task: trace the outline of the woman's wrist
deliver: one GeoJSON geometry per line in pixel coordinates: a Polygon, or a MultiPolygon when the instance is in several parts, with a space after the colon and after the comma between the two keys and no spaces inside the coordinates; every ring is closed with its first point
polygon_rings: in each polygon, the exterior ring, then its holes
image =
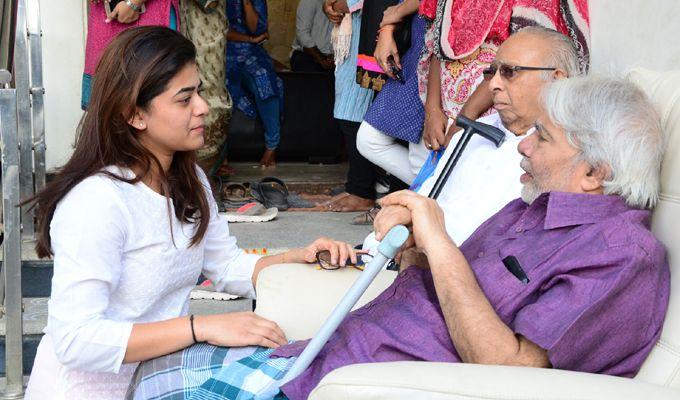
{"type": "Polygon", "coordinates": [[[203,324],[205,323],[205,319],[209,316],[193,315],[193,320],[190,320],[192,332],[192,340],[198,343],[205,342],[208,340],[204,337],[204,333],[203,324]]]}
{"type": "Polygon", "coordinates": [[[425,109],[425,116],[427,117],[436,114],[444,114],[444,110],[439,106],[427,106],[426,104],[425,109]]]}
{"type": "Polygon", "coordinates": [[[385,25],[378,30],[378,39],[385,38],[385,37],[392,38],[393,38],[394,32],[394,25],[385,25]]]}
{"type": "Polygon", "coordinates": [[[303,263],[305,262],[303,258],[300,254],[301,253],[300,249],[292,249],[282,253],[282,263],[303,263]]]}
{"type": "Polygon", "coordinates": [[[404,7],[404,2],[400,3],[399,3],[396,8],[397,13],[402,19],[406,17],[407,16],[406,7],[404,7]]]}
{"type": "Polygon", "coordinates": [[[395,24],[388,24],[383,26],[377,31],[380,33],[384,33],[382,32],[389,33],[393,33],[395,29],[395,24]]]}

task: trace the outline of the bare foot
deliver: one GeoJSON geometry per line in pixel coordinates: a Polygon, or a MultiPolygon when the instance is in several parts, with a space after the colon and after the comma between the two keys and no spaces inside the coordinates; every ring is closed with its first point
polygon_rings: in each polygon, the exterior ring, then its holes
{"type": "Polygon", "coordinates": [[[329,211],[340,212],[366,211],[372,208],[375,204],[375,200],[362,198],[358,196],[351,194],[338,200],[328,205],[327,207],[329,211]]]}
{"type": "Polygon", "coordinates": [[[333,203],[334,203],[345,197],[350,196],[350,194],[346,192],[342,192],[330,198],[330,199],[320,203],[317,203],[317,206],[324,207],[326,207],[333,203]]]}
{"type": "Polygon", "coordinates": [[[275,156],[275,150],[266,149],[260,161],[260,165],[263,167],[271,167],[276,165],[275,156]]]}

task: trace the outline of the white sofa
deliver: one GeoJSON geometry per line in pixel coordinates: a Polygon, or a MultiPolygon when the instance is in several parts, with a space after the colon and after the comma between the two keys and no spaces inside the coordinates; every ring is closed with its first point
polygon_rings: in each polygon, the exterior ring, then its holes
{"type": "MultiPolygon", "coordinates": [[[[309,399],[421,399],[629,399],[680,400],[680,235],[677,230],[680,223],[680,71],[660,73],[637,68],[629,74],[630,78],[646,90],[657,106],[665,129],[669,136],[667,150],[662,169],[662,197],[654,212],[652,229],[668,248],[672,279],[670,304],[661,338],[658,342],[635,379],[631,379],[550,369],[421,362],[400,362],[352,365],[335,370],[326,376],[312,393],[309,399]]],[[[287,264],[263,270],[258,280],[257,313],[278,322],[290,339],[303,339],[311,337],[356,277],[356,270],[321,271],[307,265],[287,264]]],[[[356,306],[362,306],[389,285],[395,276],[395,272],[383,271],[356,306]]]]}

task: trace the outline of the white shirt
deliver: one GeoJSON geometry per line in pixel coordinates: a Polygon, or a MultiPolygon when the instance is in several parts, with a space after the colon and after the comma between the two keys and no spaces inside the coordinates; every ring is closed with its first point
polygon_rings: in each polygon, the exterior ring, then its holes
{"type": "Polygon", "coordinates": [[[297,10],[296,17],[296,36],[291,49],[302,51],[304,47],[309,48],[317,47],[322,54],[329,55],[333,55],[333,48],[331,42],[331,32],[333,25],[328,19],[323,11],[323,0],[300,0],[297,10]]]}
{"type": "MultiPolygon", "coordinates": [[[[252,274],[259,256],[247,254],[236,246],[236,239],[230,235],[226,219],[218,214],[206,176],[197,168],[200,177],[205,188],[211,211],[208,229],[202,241],[193,247],[189,247],[195,224],[183,224],[175,217],[173,204],[141,182],[131,185],[100,174],[87,178],[75,186],[57,205],[50,227],[51,241],[54,257],[54,273],[51,296],[48,305],[48,323],[37,354],[25,399],[122,399],[136,364],[122,364],[133,324],[165,320],[187,314],[190,293],[202,271],[211,280],[218,290],[253,298],[255,293],[252,283],[252,274]]],[[[134,176],[131,171],[109,166],[108,171],[128,177],[134,176]]]]}
{"type": "MultiPolygon", "coordinates": [[[[505,141],[498,148],[490,141],[478,135],[473,135],[444,185],[437,200],[444,212],[447,232],[456,244],[460,245],[485,221],[499,211],[504,206],[521,195],[522,184],[518,181],[524,171],[520,167],[521,155],[517,149],[517,145],[527,135],[517,136],[503,126],[498,112],[478,119],[478,121],[497,127],[505,133],[505,141]]],[[[438,164],[433,175],[426,180],[417,192],[422,195],[427,196],[441,173],[455,146],[462,135],[459,133],[454,136],[438,164]]]]}
{"type": "MultiPolygon", "coordinates": [[[[446,232],[456,244],[460,245],[485,221],[496,213],[510,201],[520,197],[522,186],[519,179],[523,172],[519,165],[522,157],[517,150],[517,145],[526,135],[518,136],[506,129],[501,122],[499,114],[495,113],[478,119],[478,121],[497,127],[505,133],[505,140],[498,149],[493,143],[479,135],[473,135],[441,191],[437,202],[444,211],[446,232]]],[[[428,195],[442,171],[456,144],[462,135],[458,132],[453,138],[438,163],[433,174],[424,182],[417,192],[424,196],[428,195]]],[[[365,240],[363,248],[372,252],[377,247],[373,232],[365,240]]]]}

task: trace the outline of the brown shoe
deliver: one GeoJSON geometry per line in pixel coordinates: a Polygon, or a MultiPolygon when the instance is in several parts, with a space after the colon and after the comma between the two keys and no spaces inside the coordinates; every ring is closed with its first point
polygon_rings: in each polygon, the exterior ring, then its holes
{"type": "Polygon", "coordinates": [[[354,217],[351,223],[353,225],[372,225],[376,216],[380,210],[380,209],[377,205],[369,210],[354,217]]]}

